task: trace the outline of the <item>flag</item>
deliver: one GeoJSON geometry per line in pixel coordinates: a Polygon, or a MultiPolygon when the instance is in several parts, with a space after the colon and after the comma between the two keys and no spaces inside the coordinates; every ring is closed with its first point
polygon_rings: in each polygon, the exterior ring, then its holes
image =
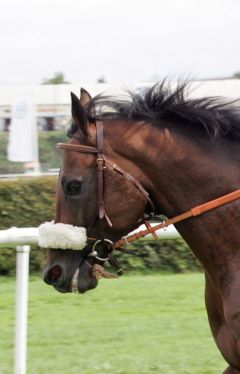
{"type": "Polygon", "coordinates": [[[12,112],[11,123],[9,133],[8,154],[8,158],[10,161],[21,162],[34,162],[38,163],[38,135],[37,128],[36,109],[32,101],[29,97],[18,97],[15,101],[12,106],[12,112]]]}

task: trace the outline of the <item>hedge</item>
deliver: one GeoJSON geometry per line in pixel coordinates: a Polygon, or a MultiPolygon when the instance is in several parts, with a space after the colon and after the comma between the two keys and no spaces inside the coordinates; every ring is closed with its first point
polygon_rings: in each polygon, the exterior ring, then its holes
{"type": "MultiPolygon", "coordinates": [[[[13,226],[20,227],[38,227],[42,222],[52,220],[54,213],[54,208],[56,184],[56,177],[38,177],[34,178],[0,181],[0,229],[5,229],[13,226]]],[[[129,248],[134,250],[139,255],[133,256],[120,253],[118,256],[120,261],[124,268],[130,271],[151,271],[155,270],[166,271],[179,272],[199,270],[200,266],[186,244],[181,238],[176,240],[162,240],[158,241],[148,240],[142,240],[132,244],[129,248]]],[[[7,275],[15,272],[15,252],[11,249],[0,249],[0,275],[7,275]]],[[[46,252],[36,246],[32,246],[30,261],[30,272],[42,271],[44,265],[46,252]]]]}
{"type": "MultiPolygon", "coordinates": [[[[57,177],[34,177],[36,178],[18,179],[14,180],[0,181],[0,229],[5,229],[13,226],[20,227],[38,227],[42,222],[52,220],[54,212],[54,205],[57,177]]],[[[5,275],[13,273],[15,269],[15,252],[11,249],[0,249],[0,274],[5,275]]],[[[39,271],[43,268],[43,264],[45,260],[46,251],[41,250],[36,246],[32,246],[30,261],[30,271],[39,271]]]]}

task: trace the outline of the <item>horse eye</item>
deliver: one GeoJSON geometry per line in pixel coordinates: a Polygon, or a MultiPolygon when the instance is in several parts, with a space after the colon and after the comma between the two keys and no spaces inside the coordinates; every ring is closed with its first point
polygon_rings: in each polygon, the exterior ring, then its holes
{"type": "Polygon", "coordinates": [[[65,194],[72,196],[79,195],[81,191],[82,183],[80,181],[74,180],[75,181],[70,181],[66,183],[63,187],[65,194]]]}

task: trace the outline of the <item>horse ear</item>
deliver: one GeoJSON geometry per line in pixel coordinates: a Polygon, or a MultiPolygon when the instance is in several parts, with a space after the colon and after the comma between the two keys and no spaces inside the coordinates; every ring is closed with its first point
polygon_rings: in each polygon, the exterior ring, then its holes
{"type": "Polygon", "coordinates": [[[81,105],[80,101],[76,95],[72,92],[71,93],[71,104],[72,116],[74,120],[79,127],[86,136],[87,136],[88,132],[87,131],[87,116],[82,105],[81,105]]]}
{"type": "Polygon", "coordinates": [[[91,99],[91,96],[90,95],[85,89],[81,88],[80,93],[80,104],[84,107],[88,104],[91,99]]]}

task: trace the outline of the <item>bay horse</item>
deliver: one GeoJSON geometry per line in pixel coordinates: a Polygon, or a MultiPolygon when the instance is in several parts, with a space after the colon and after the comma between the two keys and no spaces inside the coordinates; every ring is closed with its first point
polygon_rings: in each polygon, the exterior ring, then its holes
{"type": "Polygon", "coordinates": [[[109,257],[112,252],[111,246],[142,223],[145,215],[153,211],[170,218],[181,215],[195,207],[238,190],[237,198],[227,201],[200,215],[194,215],[176,223],[177,229],[202,265],[206,278],[205,300],[210,326],[215,342],[229,366],[223,374],[240,374],[240,202],[239,198],[240,174],[240,115],[238,107],[219,98],[204,98],[192,99],[187,96],[188,83],[180,83],[173,89],[164,81],[142,93],[130,94],[129,99],[120,99],[100,95],[92,98],[87,91],[82,89],[80,99],[72,93],[72,124],[69,132],[70,142],[59,146],[64,150],[63,163],[59,177],[57,189],[55,223],[77,226],[86,228],[88,240],[86,245],[82,250],[50,249],[44,274],[44,280],[61,292],[72,292],[73,279],[75,279],[75,287],[82,293],[97,286],[98,280],[96,265],[103,265],[107,259],[117,268],[114,256],[109,257]]]}

